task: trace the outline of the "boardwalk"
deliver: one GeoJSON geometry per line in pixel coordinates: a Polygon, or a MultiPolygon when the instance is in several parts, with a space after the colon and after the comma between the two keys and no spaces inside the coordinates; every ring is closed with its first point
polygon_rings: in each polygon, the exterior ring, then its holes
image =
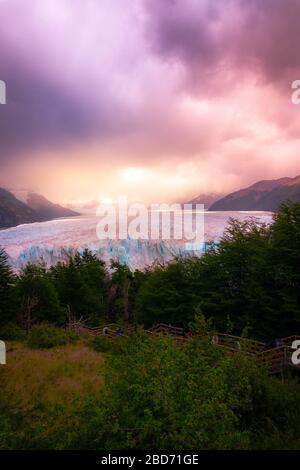
{"type": "MultiPolygon", "coordinates": [[[[280,339],[280,346],[269,349],[265,343],[245,338],[221,333],[211,333],[211,341],[216,347],[224,349],[229,354],[234,354],[239,353],[253,358],[259,366],[267,368],[269,374],[276,374],[283,373],[289,369],[300,370],[300,365],[293,364],[292,360],[292,356],[295,351],[292,347],[294,341],[300,341],[300,336],[292,336],[280,339]]],[[[104,335],[109,338],[115,339],[121,336],[127,337],[136,329],[132,326],[122,327],[114,323],[92,328],[80,322],[73,322],[68,325],[68,328],[74,331],[78,334],[88,334],[93,336],[104,335]]],[[[152,337],[171,337],[179,343],[187,341],[192,335],[192,333],[188,333],[182,328],[164,324],[159,324],[149,329],[144,330],[146,334],[152,337]]]]}

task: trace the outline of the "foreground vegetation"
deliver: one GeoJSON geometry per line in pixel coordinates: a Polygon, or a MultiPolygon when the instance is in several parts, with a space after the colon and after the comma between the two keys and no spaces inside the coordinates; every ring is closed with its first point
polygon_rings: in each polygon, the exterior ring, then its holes
{"type": "Polygon", "coordinates": [[[10,269],[5,251],[0,251],[0,338],[8,341],[8,364],[0,369],[0,449],[112,449],[125,448],[196,449],[300,449],[300,424],[299,379],[272,377],[238,352],[231,358],[211,344],[207,330],[219,330],[265,341],[298,333],[300,317],[300,204],[284,204],[270,227],[251,221],[242,222],[232,221],[221,242],[201,258],[176,259],[170,264],[132,273],[127,267],[114,262],[108,272],[103,262],[87,251],[49,269],[43,266],[29,265],[17,275],[10,269]],[[64,329],[69,320],[82,318],[92,325],[115,321],[136,323],[136,332],[128,339],[120,336],[113,341],[103,337],[81,339],[64,329]],[[159,322],[170,323],[191,328],[202,335],[190,338],[181,348],[172,340],[147,338],[138,325],[150,326],[159,322]]]}
{"type": "Polygon", "coordinates": [[[129,338],[117,338],[112,342],[107,341],[106,354],[93,351],[96,342],[81,343],[82,341],[46,350],[32,350],[24,343],[9,343],[9,365],[0,369],[1,392],[0,407],[0,449],[137,449],[141,448],[174,449],[300,449],[300,424],[299,383],[292,379],[283,381],[269,376],[239,353],[231,357],[213,346],[204,333],[202,319],[201,326],[202,337],[191,337],[181,348],[173,340],[148,338],[142,331],[138,331],[129,338]],[[121,340],[123,344],[118,348],[114,345],[121,340]]]}
{"type": "Polygon", "coordinates": [[[71,344],[49,350],[38,350],[29,348],[26,343],[8,342],[8,360],[6,366],[0,368],[1,395],[0,400],[0,449],[62,449],[80,447],[79,436],[86,423],[85,416],[85,407],[88,400],[97,400],[103,383],[103,360],[102,356],[94,352],[82,343],[71,344]]]}

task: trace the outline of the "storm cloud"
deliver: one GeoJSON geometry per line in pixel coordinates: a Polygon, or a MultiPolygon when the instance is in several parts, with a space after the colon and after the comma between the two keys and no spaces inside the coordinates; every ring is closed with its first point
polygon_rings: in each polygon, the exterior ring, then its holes
{"type": "MultiPolygon", "coordinates": [[[[142,197],[148,182],[147,195],[151,196],[152,180],[161,180],[162,189],[169,178],[171,192],[183,194],[213,190],[229,190],[259,179],[300,173],[299,160],[300,140],[299,107],[291,105],[291,83],[300,77],[300,55],[297,49],[300,39],[300,2],[296,0],[115,0],[26,0],[0,0],[0,78],[7,84],[7,104],[0,107],[0,185],[23,184],[24,170],[30,166],[32,176],[28,175],[24,184],[34,184],[43,179],[45,192],[51,196],[55,192],[45,180],[55,170],[85,176],[84,190],[94,184],[95,173],[107,193],[111,187],[116,192],[122,183],[117,176],[123,168],[139,167],[147,170],[151,178],[130,189],[142,197]]],[[[76,190],[62,181],[59,197],[73,198],[76,190]]],[[[86,197],[98,196],[91,191],[86,197]]],[[[124,181],[123,190],[128,190],[124,181]]]]}
{"type": "Polygon", "coordinates": [[[166,0],[159,2],[152,0],[146,0],[147,11],[149,16],[148,34],[152,41],[153,50],[163,58],[181,62],[187,71],[192,75],[191,79],[207,85],[210,80],[231,74],[238,80],[238,76],[245,72],[251,73],[268,83],[273,83],[293,77],[299,73],[300,61],[300,55],[297,49],[300,38],[299,18],[300,12],[300,4],[298,0],[227,0],[223,1],[215,0],[188,0],[184,2],[177,0],[166,0]]]}

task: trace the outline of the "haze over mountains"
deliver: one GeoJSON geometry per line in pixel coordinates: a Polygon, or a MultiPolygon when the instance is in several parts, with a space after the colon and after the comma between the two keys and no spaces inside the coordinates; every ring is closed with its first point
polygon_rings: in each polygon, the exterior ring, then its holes
{"type": "Polygon", "coordinates": [[[208,194],[202,193],[204,194],[201,194],[189,201],[188,200],[188,204],[204,204],[204,208],[207,209],[214,203],[220,199],[223,195],[222,194],[210,193],[206,193],[208,194]]]}
{"type": "Polygon", "coordinates": [[[226,196],[212,204],[208,210],[213,211],[276,211],[282,202],[289,200],[293,202],[300,202],[300,175],[294,178],[290,178],[286,177],[275,180],[262,180],[244,189],[232,193],[226,196]]]}
{"type": "MultiPolygon", "coordinates": [[[[37,216],[43,220],[50,220],[54,218],[65,217],[70,217],[79,215],[79,213],[68,208],[66,208],[58,204],[53,203],[40,194],[33,192],[27,191],[23,196],[25,204],[26,204],[34,211],[37,216]]],[[[14,195],[19,199],[21,199],[20,193],[14,192],[14,195]]]]}
{"type": "MultiPolygon", "coordinates": [[[[220,198],[220,195],[214,194],[201,194],[188,202],[193,203],[205,204],[205,209],[211,211],[276,211],[282,202],[289,200],[296,202],[300,202],[300,175],[294,178],[285,177],[275,180],[262,180],[248,187],[232,193],[220,198]]],[[[66,208],[58,204],[54,204],[43,196],[34,192],[26,191],[9,191],[0,187],[0,228],[7,228],[26,223],[40,222],[62,217],[72,217],[81,215],[70,208],[66,208]]],[[[93,212],[99,201],[92,201],[86,208],[93,212]]]]}
{"type": "Polygon", "coordinates": [[[43,196],[33,192],[23,191],[16,191],[12,192],[2,188],[0,188],[0,228],[9,228],[21,224],[45,221],[61,217],[70,217],[80,215],[74,211],[53,203],[48,200],[43,196]]]}

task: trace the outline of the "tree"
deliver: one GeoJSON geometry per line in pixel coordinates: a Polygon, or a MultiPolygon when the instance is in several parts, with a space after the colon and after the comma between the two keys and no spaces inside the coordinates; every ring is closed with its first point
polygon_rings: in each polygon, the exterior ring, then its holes
{"type": "Polygon", "coordinates": [[[253,220],[239,221],[231,219],[217,249],[204,256],[198,276],[199,286],[203,294],[202,309],[206,317],[212,317],[218,329],[225,331],[228,317],[232,323],[233,333],[240,334],[246,329],[255,333],[257,337],[263,338],[266,334],[261,319],[265,317],[270,307],[270,291],[268,287],[269,273],[268,254],[270,242],[270,232],[268,227],[253,220]]]}
{"type": "Polygon", "coordinates": [[[185,259],[178,259],[165,266],[158,266],[149,271],[141,284],[136,297],[135,307],[137,320],[147,326],[160,322],[183,325],[190,321],[199,306],[206,319],[211,319],[214,328],[220,331],[227,331],[228,321],[231,325],[231,333],[238,335],[247,335],[264,341],[293,334],[298,331],[300,320],[300,204],[285,203],[275,216],[273,225],[269,226],[250,219],[244,221],[230,220],[223,236],[218,245],[209,250],[204,256],[185,259]]]}
{"type": "Polygon", "coordinates": [[[64,324],[66,319],[65,312],[60,303],[56,289],[50,274],[44,267],[31,264],[28,264],[19,275],[16,286],[16,292],[21,306],[22,322],[29,329],[34,323],[46,321],[59,325],[64,324]]]}
{"type": "Polygon", "coordinates": [[[8,257],[4,250],[0,248],[0,325],[10,322],[15,321],[16,317],[16,305],[14,291],[15,284],[16,278],[10,266],[9,267],[8,257]]]}
{"type": "Polygon", "coordinates": [[[112,294],[110,300],[110,306],[111,314],[114,319],[122,318],[126,323],[129,321],[132,315],[131,300],[131,287],[134,277],[133,273],[131,271],[126,265],[113,261],[111,263],[112,272],[111,277],[111,290],[112,294]]]}
{"type": "Polygon", "coordinates": [[[136,299],[136,317],[138,322],[146,326],[150,326],[161,322],[181,325],[187,323],[193,319],[195,308],[199,300],[197,293],[193,291],[193,288],[190,282],[189,269],[189,261],[178,259],[165,266],[159,266],[154,268],[145,279],[141,286],[136,299]]]}
{"type": "Polygon", "coordinates": [[[84,250],[82,254],[78,253],[74,256],[69,258],[67,263],[59,263],[51,269],[51,274],[57,290],[61,304],[70,311],[72,315],[78,318],[84,317],[90,324],[97,324],[107,316],[107,291],[108,277],[104,262],[100,260],[88,250],[84,250]]]}
{"type": "Polygon", "coordinates": [[[294,333],[299,330],[300,322],[300,223],[300,203],[285,202],[280,208],[274,218],[274,222],[271,228],[271,250],[269,255],[270,275],[272,281],[273,309],[276,314],[272,319],[276,321],[277,327],[283,337],[294,333]]]}

